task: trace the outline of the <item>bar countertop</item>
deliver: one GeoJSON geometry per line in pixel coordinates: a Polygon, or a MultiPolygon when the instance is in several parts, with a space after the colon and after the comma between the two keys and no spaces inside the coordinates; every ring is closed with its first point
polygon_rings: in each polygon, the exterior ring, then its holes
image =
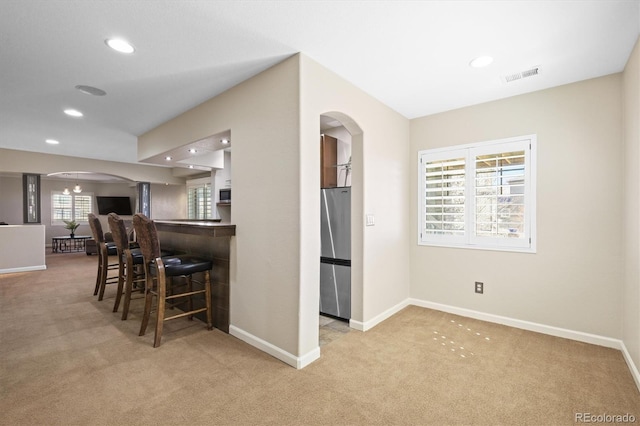
{"type": "MultiPolygon", "coordinates": [[[[165,244],[167,248],[178,253],[192,254],[198,257],[211,260],[213,267],[211,271],[211,280],[212,284],[211,301],[213,308],[213,326],[227,333],[229,332],[230,316],[230,271],[231,237],[235,236],[235,224],[213,220],[166,219],[168,220],[153,220],[158,231],[162,248],[165,244]]],[[[203,314],[195,314],[199,319],[206,321],[203,314]]]]}
{"type": "Polygon", "coordinates": [[[158,231],[173,232],[197,235],[204,235],[216,237],[234,236],[236,225],[226,222],[222,222],[218,220],[204,220],[172,219],[170,220],[154,220],[158,231]]]}

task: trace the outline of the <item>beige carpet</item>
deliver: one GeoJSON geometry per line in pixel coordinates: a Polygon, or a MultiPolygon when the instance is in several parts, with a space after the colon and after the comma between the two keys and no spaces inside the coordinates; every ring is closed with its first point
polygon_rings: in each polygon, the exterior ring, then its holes
{"type": "Polygon", "coordinates": [[[133,303],[128,322],[111,312],[114,287],[110,286],[102,303],[92,296],[97,258],[78,254],[47,255],[48,271],[0,275],[0,425],[255,425],[455,425],[459,424],[498,425],[574,425],[576,412],[597,415],[633,415],[640,423],[640,394],[619,351],[479,321],[411,306],[366,333],[352,331],[323,345],[321,359],[298,371],[221,331],[207,331],[200,321],[175,320],[167,323],[161,348],[152,349],[153,330],[138,338],[141,302],[133,303]]]}

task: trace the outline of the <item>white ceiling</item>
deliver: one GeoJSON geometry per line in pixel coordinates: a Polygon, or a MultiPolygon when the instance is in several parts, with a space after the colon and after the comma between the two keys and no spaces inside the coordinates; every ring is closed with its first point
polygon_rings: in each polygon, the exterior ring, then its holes
{"type": "Polygon", "coordinates": [[[97,1],[75,0],[0,0],[0,147],[125,162],[137,162],[136,137],[142,133],[301,51],[408,118],[412,118],[622,71],[640,31],[639,0],[543,1],[196,1],[161,0],[97,1]],[[123,55],[107,48],[103,40],[115,36],[124,37],[138,49],[133,55],[123,55]],[[500,77],[540,65],[540,75],[505,84],[500,77]],[[474,69],[467,64],[478,55],[491,55],[496,59],[488,68],[474,69]],[[89,96],[74,89],[76,85],[92,85],[108,92],[104,97],[89,96]],[[81,119],[66,117],[62,111],[69,106],[85,112],[81,119]],[[59,146],[46,145],[47,137],[60,140],[59,146]]]}

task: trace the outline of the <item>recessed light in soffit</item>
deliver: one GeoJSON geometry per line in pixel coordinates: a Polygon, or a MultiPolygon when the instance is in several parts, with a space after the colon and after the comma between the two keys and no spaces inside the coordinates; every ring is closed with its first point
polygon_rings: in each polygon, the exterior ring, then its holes
{"type": "Polygon", "coordinates": [[[121,53],[129,54],[134,53],[135,49],[130,43],[123,39],[115,38],[105,40],[106,45],[115,50],[121,53]]]}
{"type": "Polygon", "coordinates": [[[66,115],[77,118],[83,117],[83,113],[77,110],[73,109],[65,109],[64,112],[66,115]]]}

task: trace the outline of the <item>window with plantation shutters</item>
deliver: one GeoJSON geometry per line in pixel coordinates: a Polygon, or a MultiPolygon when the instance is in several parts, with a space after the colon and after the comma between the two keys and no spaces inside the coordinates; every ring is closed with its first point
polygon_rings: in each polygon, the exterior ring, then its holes
{"type": "Polygon", "coordinates": [[[448,148],[423,151],[419,152],[419,244],[535,252],[535,153],[536,139],[535,135],[521,137],[448,148]]]}
{"type": "Polygon", "coordinates": [[[88,214],[92,212],[93,198],[93,193],[73,194],[66,195],[61,192],[53,191],[51,198],[51,225],[64,225],[64,220],[72,220],[84,224],[88,224],[88,214]]]}
{"type": "Polygon", "coordinates": [[[202,182],[190,181],[187,186],[187,215],[189,219],[208,219],[212,218],[211,186],[210,182],[202,182]]]}
{"type": "Polygon", "coordinates": [[[461,150],[459,153],[451,152],[451,156],[441,158],[437,155],[426,156],[422,165],[424,178],[421,182],[423,194],[423,211],[424,215],[423,228],[423,234],[428,235],[434,240],[447,241],[459,240],[464,237],[465,229],[465,196],[466,174],[465,168],[466,162],[465,153],[461,150]]]}

